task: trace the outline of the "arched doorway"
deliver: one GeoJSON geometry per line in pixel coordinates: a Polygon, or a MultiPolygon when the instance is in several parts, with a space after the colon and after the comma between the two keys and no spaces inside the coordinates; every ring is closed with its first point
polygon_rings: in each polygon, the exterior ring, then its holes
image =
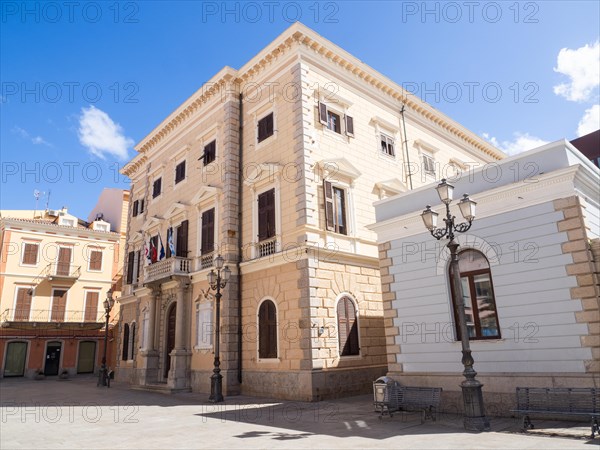
{"type": "Polygon", "coordinates": [[[166,341],[165,354],[165,365],[164,378],[168,378],[168,374],[171,366],[171,361],[170,352],[174,349],[175,345],[175,338],[176,316],[176,309],[177,305],[173,304],[169,310],[167,317],[166,341]]]}

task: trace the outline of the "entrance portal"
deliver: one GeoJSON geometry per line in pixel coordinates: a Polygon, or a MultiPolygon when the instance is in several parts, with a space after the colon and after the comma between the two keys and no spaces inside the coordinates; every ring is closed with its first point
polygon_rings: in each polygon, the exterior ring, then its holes
{"type": "Polygon", "coordinates": [[[58,375],[59,371],[60,361],[60,357],[62,346],[62,342],[49,342],[47,345],[45,366],[44,371],[44,375],[49,376],[58,375]]]}
{"type": "Polygon", "coordinates": [[[171,361],[170,352],[174,349],[175,345],[175,338],[176,316],[176,309],[177,305],[175,304],[169,309],[167,320],[166,341],[165,368],[164,377],[168,379],[168,375],[171,365],[171,361]]]}

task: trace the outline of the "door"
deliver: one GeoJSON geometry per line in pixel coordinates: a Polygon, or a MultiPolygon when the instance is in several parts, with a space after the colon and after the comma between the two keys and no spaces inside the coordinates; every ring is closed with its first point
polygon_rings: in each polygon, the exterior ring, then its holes
{"type": "Polygon", "coordinates": [[[56,275],[64,276],[68,276],[70,273],[70,266],[72,254],[72,249],[68,247],[59,247],[58,261],[57,266],[56,275]]]}
{"type": "Polygon", "coordinates": [[[166,347],[165,364],[165,368],[164,377],[168,379],[168,375],[170,368],[171,364],[171,360],[170,353],[174,349],[175,345],[175,337],[176,315],[176,304],[174,304],[169,311],[167,320],[166,347]]]}
{"type": "Polygon", "coordinates": [[[92,341],[82,341],[79,345],[79,352],[77,369],[77,373],[93,373],[96,349],[96,342],[92,341]]]}
{"type": "Polygon", "coordinates": [[[62,342],[49,342],[47,346],[45,365],[44,371],[44,375],[49,376],[58,375],[59,371],[60,363],[60,357],[62,346],[62,342]]]}
{"type": "Polygon", "coordinates": [[[11,377],[22,376],[24,375],[27,351],[27,342],[10,342],[7,347],[6,360],[4,370],[4,377],[11,377]]]}
{"type": "Polygon", "coordinates": [[[67,290],[57,289],[53,291],[52,310],[51,317],[51,321],[56,322],[63,322],[65,318],[66,303],[67,297],[67,290]]]}

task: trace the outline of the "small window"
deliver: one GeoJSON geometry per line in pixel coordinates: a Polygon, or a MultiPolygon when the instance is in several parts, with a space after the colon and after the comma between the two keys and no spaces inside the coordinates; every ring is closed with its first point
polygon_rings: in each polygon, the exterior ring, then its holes
{"type": "Polygon", "coordinates": [[[394,139],[382,133],[381,134],[381,150],[383,154],[391,157],[395,157],[395,152],[394,139]]]}
{"type": "Polygon", "coordinates": [[[196,334],[197,340],[196,347],[200,349],[207,349],[212,347],[213,324],[212,313],[212,303],[205,302],[197,304],[196,309],[196,334]]]}
{"type": "Polygon", "coordinates": [[[75,221],[72,219],[61,218],[60,220],[60,224],[64,226],[68,226],[73,227],[75,226],[75,221]]]}
{"type": "Polygon", "coordinates": [[[185,160],[177,164],[175,174],[175,184],[177,184],[185,179],[186,173],[186,162],[185,160]]]}
{"type": "Polygon", "coordinates": [[[124,325],[123,333],[122,348],[122,360],[124,361],[128,360],[129,341],[129,337],[130,333],[129,330],[129,326],[126,322],[124,325]]]}
{"type": "Polygon", "coordinates": [[[132,216],[135,217],[139,214],[139,200],[135,200],[133,203],[132,210],[132,216]]]}
{"type": "Polygon", "coordinates": [[[128,253],[127,258],[127,263],[126,284],[130,285],[133,283],[134,271],[135,255],[135,251],[134,253],[133,251],[128,253]]]}
{"type": "Polygon", "coordinates": [[[86,291],[85,305],[84,322],[96,322],[98,319],[98,310],[99,296],[99,292],[95,291],[86,291]]]}
{"type": "Polygon", "coordinates": [[[103,252],[100,250],[93,250],[91,251],[90,252],[90,257],[88,266],[88,270],[91,271],[101,271],[102,269],[102,264],[103,252]]]}
{"type": "MultiPolygon", "coordinates": [[[[465,313],[469,338],[474,340],[497,339],[501,337],[489,262],[481,252],[474,250],[465,250],[458,255],[459,261],[459,268],[465,313]]],[[[458,339],[461,339],[459,323],[454,302],[454,289],[452,285],[452,266],[449,271],[456,330],[458,339]]]]}
{"type": "Polygon", "coordinates": [[[259,310],[259,358],[269,359],[270,358],[277,358],[277,321],[275,304],[270,300],[266,300],[261,303],[259,310]]]}
{"type": "Polygon", "coordinates": [[[344,296],[339,301],[337,307],[338,330],[339,348],[340,356],[344,356],[359,355],[358,323],[355,305],[351,298],[344,296]]]}
{"type": "Polygon", "coordinates": [[[106,224],[95,223],[94,226],[94,230],[99,231],[107,232],[108,230],[108,225],[106,224]]]}
{"type": "Polygon", "coordinates": [[[15,306],[14,321],[29,321],[32,299],[32,288],[27,288],[19,287],[17,289],[16,308],[15,306]]]}
{"type": "Polygon", "coordinates": [[[139,202],[139,214],[142,214],[144,211],[145,202],[144,199],[140,199],[139,202]]]}
{"type": "Polygon", "coordinates": [[[205,166],[209,164],[214,161],[215,161],[216,157],[216,140],[214,140],[208,144],[204,147],[203,159],[203,163],[205,166]]]}
{"type": "Polygon", "coordinates": [[[153,181],[153,198],[154,198],[158,197],[161,193],[161,190],[162,178],[160,177],[153,181]]]}
{"type": "Polygon", "coordinates": [[[129,339],[128,346],[128,356],[129,360],[133,360],[135,357],[135,342],[136,326],[135,322],[133,322],[130,327],[129,339]]]}
{"type": "Polygon", "coordinates": [[[422,155],[423,172],[429,175],[435,176],[436,171],[435,170],[435,161],[433,157],[429,155],[423,154],[422,155]]]}
{"type": "Polygon", "coordinates": [[[258,141],[259,143],[266,139],[274,134],[274,125],[273,114],[272,112],[258,121],[258,141]]]}
{"type": "Polygon", "coordinates": [[[276,233],[275,216],[275,189],[273,188],[258,196],[258,240],[261,241],[275,237],[276,233]]]}
{"type": "Polygon", "coordinates": [[[35,243],[23,243],[22,264],[25,265],[37,265],[38,261],[39,244],[35,243]]]}
{"type": "Polygon", "coordinates": [[[331,182],[324,180],[325,216],[327,230],[346,235],[348,234],[347,224],[345,190],[341,188],[332,185],[331,182]]]}
{"type": "MultiPolygon", "coordinates": [[[[332,110],[324,103],[320,102],[319,105],[319,120],[326,128],[339,134],[342,134],[342,114],[332,110]]],[[[351,137],[354,137],[354,131],[353,118],[347,115],[343,115],[344,129],[345,134],[351,137]]]]}

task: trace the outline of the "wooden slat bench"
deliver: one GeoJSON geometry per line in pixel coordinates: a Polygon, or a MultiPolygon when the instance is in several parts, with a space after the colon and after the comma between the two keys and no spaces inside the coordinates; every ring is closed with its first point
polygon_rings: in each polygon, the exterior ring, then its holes
{"type": "Polygon", "coordinates": [[[435,421],[438,406],[439,408],[442,388],[416,387],[402,386],[399,391],[398,405],[401,410],[408,411],[421,411],[421,423],[422,423],[429,418],[435,421]]]}
{"type": "Polygon", "coordinates": [[[593,439],[596,433],[600,433],[600,389],[596,388],[545,388],[517,387],[516,392],[517,407],[510,410],[522,416],[522,431],[535,428],[529,415],[557,415],[589,417],[591,421],[591,438],[593,439]]]}

